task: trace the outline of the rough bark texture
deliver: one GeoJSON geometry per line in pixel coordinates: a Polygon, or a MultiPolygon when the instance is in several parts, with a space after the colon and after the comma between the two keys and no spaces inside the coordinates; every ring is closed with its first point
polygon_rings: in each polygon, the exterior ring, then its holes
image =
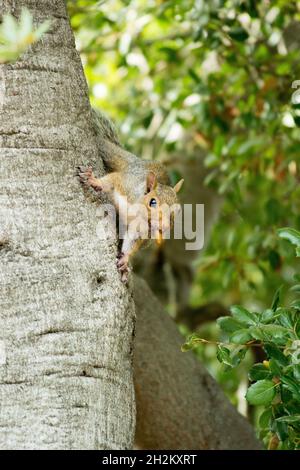
{"type": "Polygon", "coordinates": [[[256,440],[253,430],[247,421],[236,410],[225,397],[213,379],[191,352],[182,354],[180,347],[184,341],[172,320],[163,310],[160,304],[147,286],[145,282],[135,277],[134,288],[134,297],[137,313],[137,323],[134,360],[137,415],[136,443],[139,448],[154,449],[260,449],[260,443],[256,440]]]}
{"type": "Polygon", "coordinates": [[[126,287],[121,284],[115,261],[116,249],[114,241],[100,241],[95,230],[105,224],[96,217],[97,201],[88,201],[75,176],[75,166],[89,162],[101,173],[99,153],[102,149],[103,134],[97,135],[93,123],[85,80],[63,0],[0,0],[0,13],[11,11],[17,17],[22,6],[29,8],[38,24],[49,17],[52,22],[51,30],[18,62],[1,66],[0,73],[3,96],[0,123],[1,166],[0,207],[0,296],[1,300],[0,321],[0,449],[102,449],[131,448],[134,431],[134,397],[132,379],[132,335],[134,323],[134,305],[126,287]]]}

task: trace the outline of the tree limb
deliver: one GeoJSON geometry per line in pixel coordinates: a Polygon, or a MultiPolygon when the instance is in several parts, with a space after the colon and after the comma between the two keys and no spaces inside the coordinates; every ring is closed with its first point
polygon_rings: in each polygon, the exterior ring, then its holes
{"type": "Polygon", "coordinates": [[[139,448],[150,449],[261,449],[260,444],[254,436],[254,432],[249,423],[240,415],[223,394],[213,379],[192,353],[182,353],[180,347],[184,340],[179,333],[175,324],[166,313],[145,282],[139,278],[134,277],[134,299],[136,307],[137,317],[134,361],[137,414],[136,444],[139,448]]]}

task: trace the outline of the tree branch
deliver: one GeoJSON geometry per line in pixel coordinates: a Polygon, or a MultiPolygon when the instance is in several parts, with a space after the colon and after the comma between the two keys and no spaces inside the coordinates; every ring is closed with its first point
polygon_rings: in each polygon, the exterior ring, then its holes
{"type": "Polygon", "coordinates": [[[182,353],[180,347],[184,340],[179,333],[175,324],[166,313],[145,282],[135,276],[134,281],[134,297],[137,315],[136,335],[134,361],[137,414],[136,444],[139,448],[150,449],[260,449],[260,444],[254,436],[254,432],[250,425],[236,410],[225,397],[213,379],[192,353],[182,353]]]}

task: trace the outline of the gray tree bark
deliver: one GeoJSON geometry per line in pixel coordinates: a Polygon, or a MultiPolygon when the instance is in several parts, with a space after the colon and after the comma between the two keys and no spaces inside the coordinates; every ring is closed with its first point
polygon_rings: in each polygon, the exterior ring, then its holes
{"type": "Polygon", "coordinates": [[[134,319],[134,306],[127,289],[121,283],[116,267],[116,246],[114,241],[101,241],[96,233],[97,225],[104,226],[96,217],[96,201],[87,201],[75,176],[75,166],[89,162],[101,173],[99,154],[104,136],[96,133],[90,108],[87,87],[63,0],[0,0],[0,13],[10,12],[17,16],[23,6],[29,8],[38,24],[48,18],[52,21],[51,29],[33,48],[14,64],[2,65],[0,71],[1,85],[0,154],[0,239],[0,442],[0,449],[122,449],[131,447],[134,433],[135,408],[132,375],[132,350],[134,319]]]}

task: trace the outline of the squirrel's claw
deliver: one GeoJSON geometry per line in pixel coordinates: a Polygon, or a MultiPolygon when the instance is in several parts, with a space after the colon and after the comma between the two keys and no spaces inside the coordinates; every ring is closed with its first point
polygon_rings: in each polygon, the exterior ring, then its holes
{"type": "Polygon", "coordinates": [[[87,185],[89,185],[89,180],[92,178],[93,174],[92,167],[77,166],[77,174],[81,183],[87,185]]]}
{"type": "Polygon", "coordinates": [[[121,281],[124,283],[127,283],[128,281],[128,273],[126,272],[127,273],[123,273],[121,277],[121,281]]]}
{"type": "Polygon", "coordinates": [[[121,278],[122,282],[127,282],[128,280],[128,273],[130,272],[130,268],[128,264],[128,256],[127,256],[122,253],[120,253],[117,258],[117,265],[118,269],[121,274],[121,278]]]}
{"type": "Polygon", "coordinates": [[[85,186],[90,187],[92,187],[96,192],[100,192],[103,188],[102,187],[101,180],[100,180],[96,178],[95,177],[93,173],[92,167],[88,167],[86,168],[82,166],[78,166],[77,169],[80,182],[85,186]]]}
{"type": "Polygon", "coordinates": [[[121,259],[117,262],[117,266],[119,270],[120,271],[122,272],[126,270],[129,271],[130,269],[128,265],[128,262],[121,259]]]}

